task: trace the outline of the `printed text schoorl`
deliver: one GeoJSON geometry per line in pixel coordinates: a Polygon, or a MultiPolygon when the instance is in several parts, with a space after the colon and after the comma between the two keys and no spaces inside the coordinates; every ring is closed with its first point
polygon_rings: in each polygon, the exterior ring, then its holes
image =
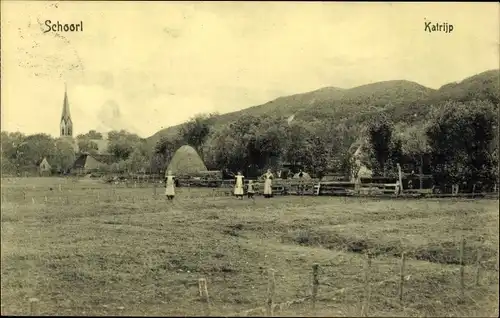
{"type": "Polygon", "coordinates": [[[44,33],[51,32],[83,32],[83,21],[78,22],[80,23],[62,24],[58,21],[55,21],[57,22],[53,24],[51,20],[46,20],[44,25],[48,28],[44,30],[44,33]]]}

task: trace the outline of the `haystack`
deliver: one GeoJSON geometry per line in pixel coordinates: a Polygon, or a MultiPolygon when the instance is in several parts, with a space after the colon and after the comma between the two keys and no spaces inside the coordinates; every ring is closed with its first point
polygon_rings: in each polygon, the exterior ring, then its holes
{"type": "Polygon", "coordinates": [[[197,152],[194,148],[188,145],[184,145],[177,150],[171,160],[165,172],[172,171],[173,175],[185,175],[196,174],[202,171],[206,171],[208,170],[201,158],[197,152]]]}

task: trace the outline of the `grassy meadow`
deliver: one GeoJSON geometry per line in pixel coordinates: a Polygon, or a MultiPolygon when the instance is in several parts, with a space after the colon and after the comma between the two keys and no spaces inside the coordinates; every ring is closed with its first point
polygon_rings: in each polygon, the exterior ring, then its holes
{"type": "Polygon", "coordinates": [[[366,251],[374,254],[369,275],[371,293],[368,316],[498,316],[498,247],[499,241],[498,200],[440,199],[399,200],[332,197],[281,197],[238,200],[221,194],[223,190],[179,188],[174,202],[167,202],[160,187],[155,198],[151,188],[116,186],[83,179],[28,178],[24,179],[2,179],[1,234],[1,314],[25,315],[30,313],[28,298],[39,298],[39,313],[43,315],[204,315],[204,304],[198,295],[198,278],[207,278],[211,315],[231,315],[265,305],[268,284],[267,269],[274,268],[276,285],[275,302],[281,303],[311,294],[312,265],[318,262],[320,283],[315,310],[308,301],[275,311],[277,315],[359,316],[365,295],[365,277],[366,251]],[[466,239],[464,254],[465,268],[465,300],[460,302],[459,246],[462,236],[466,239]],[[403,303],[399,303],[400,260],[403,250],[407,255],[404,276],[403,303]],[[481,261],[480,285],[475,285],[478,253],[481,261]]]}

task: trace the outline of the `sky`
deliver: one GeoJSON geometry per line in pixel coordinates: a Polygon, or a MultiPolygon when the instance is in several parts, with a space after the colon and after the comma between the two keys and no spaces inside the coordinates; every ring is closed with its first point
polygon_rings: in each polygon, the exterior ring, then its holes
{"type": "Polygon", "coordinates": [[[65,85],[67,89],[75,135],[94,129],[104,132],[113,129],[126,129],[146,138],[161,129],[184,122],[196,114],[212,112],[226,113],[261,104],[282,96],[310,91],[329,86],[348,88],[379,81],[405,79],[436,89],[447,83],[458,81],[483,71],[499,68],[500,8],[498,3],[385,3],[295,2],[72,2],[31,2],[7,0],[1,2],[1,131],[58,135],[65,85]],[[45,20],[83,24],[83,32],[45,32],[45,20]],[[452,33],[425,32],[425,22],[453,24],[452,33]]]}

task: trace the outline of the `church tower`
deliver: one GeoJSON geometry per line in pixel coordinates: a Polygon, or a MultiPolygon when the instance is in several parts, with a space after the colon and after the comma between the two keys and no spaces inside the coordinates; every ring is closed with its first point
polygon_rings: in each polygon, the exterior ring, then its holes
{"type": "Polygon", "coordinates": [[[73,134],[73,124],[71,118],[68,99],[66,84],[65,86],[65,90],[64,97],[63,106],[60,124],[60,136],[63,137],[68,137],[72,138],[73,134]]]}

